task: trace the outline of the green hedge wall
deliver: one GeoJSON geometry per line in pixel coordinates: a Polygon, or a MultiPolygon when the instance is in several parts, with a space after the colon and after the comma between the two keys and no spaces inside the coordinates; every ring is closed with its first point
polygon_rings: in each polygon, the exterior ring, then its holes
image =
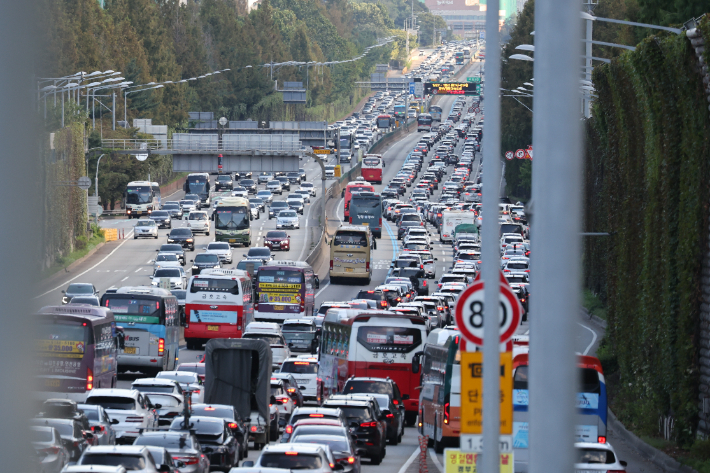
{"type": "Polygon", "coordinates": [[[710,116],[696,57],[685,35],[663,34],[645,39],[635,51],[624,54],[609,64],[595,68],[593,77],[598,96],[594,110],[594,118],[588,121],[585,179],[585,231],[612,232],[610,237],[588,237],[585,242],[584,256],[585,286],[601,296],[608,306],[608,337],[606,355],[618,365],[617,381],[612,386],[612,408],[627,426],[642,433],[657,434],[660,416],[672,416],[676,419],[675,438],[683,444],[691,442],[696,428],[698,404],[697,328],[699,324],[701,262],[707,241],[710,164],[710,116]]]}

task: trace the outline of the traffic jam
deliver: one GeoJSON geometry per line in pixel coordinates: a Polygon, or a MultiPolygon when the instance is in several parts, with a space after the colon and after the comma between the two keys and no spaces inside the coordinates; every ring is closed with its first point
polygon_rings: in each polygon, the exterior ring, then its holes
{"type": "MultiPolygon", "coordinates": [[[[344,188],[338,210],[345,217],[329,241],[329,269],[321,275],[306,262],[276,256],[276,251],[292,251],[287,229],[298,228],[299,216],[316,191],[302,174],[216,177],[222,194],[211,194],[209,203],[198,194],[210,177],[194,179],[193,190],[181,201],[166,203],[148,218],[140,215],[134,236],[158,239],[157,226],[169,227],[168,241],[156,247],[151,285],[115,286],[101,293],[91,282],[71,282],[56,305],[44,307],[36,313],[38,363],[36,415],[30,421],[37,471],[49,473],[120,472],[124,471],[202,473],[218,470],[246,472],[303,470],[356,473],[383,462],[389,449],[409,437],[424,436],[434,453],[459,448],[461,432],[461,354],[464,342],[455,314],[459,296],[476,283],[481,263],[481,207],[483,168],[481,149],[484,129],[483,106],[479,99],[462,96],[454,100],[448,115],[417,114],[418,140],[409,153],[387,160],[386,155],[364,154],[360,176],[344,188]],[[393,246],[385,279],[372,274],[377,244],[393,246]],[[277,221],[258,246],[249,224],[263,212],[277,221]],[[184,267],[195,248],[196,231],[215,239],[193,257],[189,276],[184,267]],[[350,296],[316,304],[316,295],[327,289],[336,295],[343,286],[350,296]],[[250,247],[241,262],[232,257],[235,245],[250,247]],[[279,200],[286,184],[300,187],[279,200]],[[385,169],[400,167],[393,178],[385,179],[385,169]],[[171,228],[186,213],[188,225],[171,228]],[[183,349],[197,357],[180,356],[183,349]]],[[[500,269],[520,308],[520,322],[512,330],[514,472],[527,472],[528,336],[530,285],[530,233],[524,204],[499,198],[500,269]]],[[[575,442],[583,462],[577,470],[626,471],[607,440],[607,403],[604,376],[598,358],[579,355],[578,368],[582,380],[575,442]]]]}

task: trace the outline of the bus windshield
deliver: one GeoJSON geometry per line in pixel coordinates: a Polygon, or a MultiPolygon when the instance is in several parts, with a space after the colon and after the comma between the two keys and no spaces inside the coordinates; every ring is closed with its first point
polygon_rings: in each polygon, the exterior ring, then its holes
{"type": "Polygon", "coordinates": [[[160,323],[160,302],[156,300],[112,297],[105,300],[105,306],[112,310],[116,321],[119,322],[127,322],[155,324],[160,323]]]}
{"type": "Polygon", "coordinates": [[[365,232],[342,230],[337,232],[332,243],[336,246],[344,246],[342,245],[365,247],[367,246],[367,241],[365,232]]]}
{"type": "Polygon", "coordinates": [[[127,190],[126,203],[131,204],[148,204],[152,202],[152,191],[150,186],[137,186],[135,187],[129,187],[127,190]]]}
{"type": "Polygon", "coordinates": [[[421,345],[421,330],[416,328],[398,327],[366,326],[358,327],[357,339],[360,344],[370,351],[377,352],[408,352],[421,345]]]}
{"type": "Polygon", "coordinates": [[[249,213],[246,207],[241,207],[221,208],[221,207],[216,210],[215,226],[216,229],[227,229],[236,230],[249,228],[249,213]]]}
{"type": "Polygon", "coordinates": [[[203,179],[196,180],[188,179],[187,184],[187,193],[194,194],[204,194],[208,192],[207,187],[207,182],[203,179]]]}

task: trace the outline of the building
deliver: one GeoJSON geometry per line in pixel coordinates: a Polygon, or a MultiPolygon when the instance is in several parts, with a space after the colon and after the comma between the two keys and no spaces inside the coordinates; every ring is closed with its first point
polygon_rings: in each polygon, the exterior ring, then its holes
{"type": "MultiPolygon", "coordinates": [[[[441,16],[455,35],[467,38],[475,38],[479,37],[478,33],[485,30],[486,0],[424,0],[425,4],[433,14],[441,16]]],[[[524,4],[524,0],[501,0],[500,21],[501,26],[507,17],[518,14],[518,2],[524,4]]]]}

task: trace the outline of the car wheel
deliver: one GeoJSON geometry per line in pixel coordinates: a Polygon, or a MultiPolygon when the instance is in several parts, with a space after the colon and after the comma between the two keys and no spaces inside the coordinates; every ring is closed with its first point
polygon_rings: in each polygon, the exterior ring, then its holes
{"type": "Polygon", "coordinates": [[[134,235],[134,239],[137,239],[138,238],[137,235],[134,235]]]}
{"type": "Polygon", "coordinates": [[[158,239],[158,235],[156,235],[155,234],[154,239],[158,239]]]}
{"type": "Polygon", "coordinates": [[[382,464],[381,463],[384,455],[381,453],[371,458],[371,464],[376,465],[382,464]]]}
{"type": "Polygon", "coordinates": [[[206,236],[209,236],[210,234],[209,230],[208,232],[207,230],[205,233],[206,236]]]}

